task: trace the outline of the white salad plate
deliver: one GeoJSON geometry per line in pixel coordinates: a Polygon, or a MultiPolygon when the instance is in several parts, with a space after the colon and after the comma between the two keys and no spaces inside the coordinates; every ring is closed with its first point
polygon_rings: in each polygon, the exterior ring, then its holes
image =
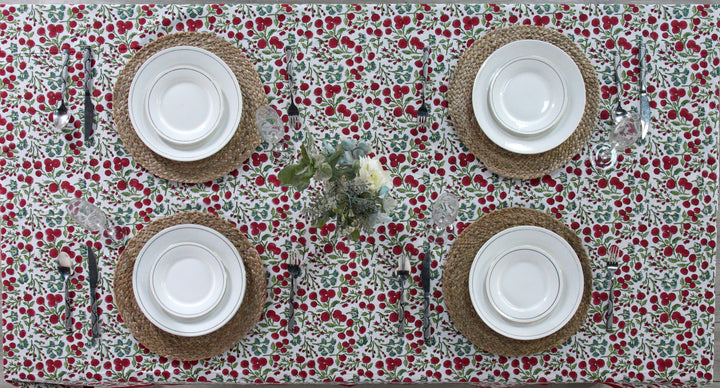
{"type": "Polygon", "coordinates": [[[213,310],[219,303],[226,290],[226,271],[224,265],[210,248],[196,243],[184,242],[172,245],[165,250],[154,263],[150,273],[150,289],[157,302],[166,312],[181,318],[195,318],[203,316],[213,310]]]}
{"type": "Polygon", "coordinates": [[[160,137],[169,142],[180,144],[192,144],[200,142],[212,134],[217,127],[222,115],[223,105],[222,92],[220,87],[211,76],[207,74],[201,69],[189,66],[179,66],[170,69],[158,75],[148,90],[146,101],[149,120],[160,137]]]}
{"type": "Polygon", "coordinates": [[[540,133],[555,125],[560,118],[566,106],[566,87],[562,77],[553,66],[541,57],[523,57],[511,61],[497,71],[491,81],[490,88],[489,104],[497,121],[513,134],[522,135],[531,135],[540,133]]]}
{"type": "Polygon", "coordinates": [[[242,302],[246,289],[246,271],[240,254],[231,242],[223,235],[213,229],[201,225],[183,224],[167,228],[154,235],[142,248],[135,261],[133,275],[133,293],[140,309],[150,322],[159,328],[171,334],[189,337],[205,335],[222,327],[236,314],[242,302]],[[201,303],[205,308],[214,304],[208,311],[195,317],[185,318],[169,312],[162,305],[167,305],[182,311],[190,310],[196,313],[200,308],[191,305],[194,299],[183,296],[193,292],[207,292],[210,284],[218,284],[212,280],[198,278],[197,274],[202,273],[212,279],[218,271],[226,275],[225,286],[217,303],[211,302],[216,296],[213,290],[201,300],[211,300],[201,303]],[[199,246],[207,252],[201,253],[195,251],[191,254],[175,252],[171,249],[179,244],[199,246]],[[171,283],[166,293],[178,300],[172,301],[160,292],[156,294],[152,292],[166,287],[160,283],[164,278],[171,283]],[[173,264],[171,260],[163,264],[172,257],[186,260],[191,257],[190,263],[173,264]],[[171,273],[175,274],[192,269],[193,273],[182,273],[180,279],[167,279],[171,273]],[[213,258],[207,255],[210,250],[223,268],[219,271],[213,258]],[[183,280],[186,291],[177,291],[183,280]],[[157,300],[163,298],[162,303],[157,300]]]}
{"type": "Polygon", "coordinates": [[[472,94],[472,101],[475,117],[481,129],[495,144],[509,151],[520,154],[535,154],[545,152],[558,146],[570,137],[582,119],[586,101],[584,80],[578,67],[570,56],[561,49],[547,42],[535,40],[519,40],[500,47],[487,57],[476,74],[472,94]],[[505,90],[514,96],[520,94],[521,84],[511,79],[514,74],[523,79],[530,80],[535,89],[525,88],[529,98],[534,96],[542,102],[549,98],[555,103],[561,105],[559,117],[553,117],[558,108],[540,109],[538,100],[533,102],[526,112],[518,102],[511,101],[504,97],[491,95],[505,90]],[[537,121],[536,127],[520,128],[518,122],[513,123],[513,119],[523,118],[537,121]],[[560,79],[565,91],[562,105],[558,99],[562,85],[544,86],[547,82],[551,82],[556,76],[560,79]],[[507,126],[500,122],[494,110],[504,117],[507,126]],[[543,124],[548,128],[542,129],[543,124]],[[494,87],[496,91],[490,91],[494,87]]]}
{"type": "Polygon", "coordinates": [[[499,313],[507,319],[519,322],[532,322],[543,318],[552,312],[559,299],[563,284],[561,272],[551,255],[532,245],[524,245],[511,248],[499,255],[490,266],[486,278],[486,290],[490,303],[495,309],[499,313]]]}
{"type": "Polygon", "coordinates": [[[131,84],[128,99],[129,116],[136,133],[143,143],[155,153],[170,160],[181,161],[196,161],[209,157],[223,148],[232,138],[240,122],[242,114],[242,95],[237,78],[227,64],[214,54],[201,48],[189,46],[176,46],[158,52],[143,63],[135,75],[131,84]],[[183,112],[182,116],[191,118],[204,128],[189,129],[184,122],[179,124],[181,117],[173,117],[181,109],[176,106],[164,108],[157,112],[158,104],[177,103],[179,100],[183,106],[191,106],[195,103],[201,101],[199,108],[196,112],[183,112]],[[205,96],[199,93],[188,95],[181,91],[219,88],[221,102],[213,103],[212,90],[205,96]],[[185,72],[182,77],[175,77],[175,74],[167,74],[168,70],[177,68],[192,69],[196,71],[195,75],[185,72]],[[205,132],[207,122],[214,123],[209,133],[205,132]],[[152,96],[163,99],[161,101],[148,101],[152,96]],[[197,74],[205,74],[211,81],[204,80],[197,74]],[[173,80],[178,81],[181,85],[168,85],[173,80]],[[214,114],[219,106],[220,117],[214,114]]]}
{"type": "MultiPolygon", "coordinates": [[[[572,317],[580,304],[584,287],[584,277],[578,256],[567,241],[553,232],[536,226],[518,226],[501,231],[489,239],[479,250],[472,264],[469,274],[469,291],[474,309],[479,316],[491,329],[504,336],[520,340],[531,340],[545,337],[562,328],[572,317]],[[539,280],[543,276],[551,277],[560,274],[557,299],[546,311],[540,313],[541,318],[522,321],[507,318],[491,303],[488,289],[499,288],[493,298],[511,297],[508,304],[515,307],[518,312],[506,307],[501,308],[516,315],[532,315],[548,305],[535,295],[529,294],[535,287],[524,288],[528,293],[524,295],[516,290],[510,291],[510,287],[523,287],[520,283],[531,283],[552,289],[553,280],[539,280]],[[487,281],[493,282],[497,281],[502,284],[486,286],[487,281]],[[552,266],[557,269],[557,274],[553,273],[552,266]],[[529,273],[522,272],[523,269],[530,269],[529,273]],[[516,284],[503,284],[507,281],[516,284]],[[522,251],[512,250],[519,247],[522,251]]],[[[553,291],[542,294],[551,299],[553,291]]]]}

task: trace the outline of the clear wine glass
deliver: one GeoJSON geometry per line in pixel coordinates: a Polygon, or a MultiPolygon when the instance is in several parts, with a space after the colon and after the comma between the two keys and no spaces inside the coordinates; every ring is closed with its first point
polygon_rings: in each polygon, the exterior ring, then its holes
{"type": "Polygon", "coordinates": [[[73,223],[91,232],[101,232],[103,239],[103,244],[115,248],[123,246],[128,238],[130,232],[129,228],[118,225],[115,220],[109,217],[97,206],[83,199],[73,199],[66,204],[66,208],[69,217],[73,223]]]}
{"type": "Polygon", "coordinates": [[[458,199],[455,195],[446,192],[440,195],[432,206],[431,215],[431,221],[434,226],[435,232],[439,233],[443,231],[454,222],[457,217],[459,208],[459,203],[458,199]]]}
{"type": "Polygon", "coordinates": [[[640,133],[641,125],[639,115],[635,113],[631,113],[615,125],[611,133],[607,142],[603,143],[597,144],[590,149],[589,158],[592,165],[595,169],[600,171],[612,168],[617,164],[618,152],[626,149],[632,146],[640,137],[640,133]]]}
{"type": "Polygon", "coordinates": [[[281,143],[284,138],[283,124],[279,115],[270,105],[263,105],[257,108],[255,115],[256,124],[260,134],[263,139],[270,147],[269,152],[272,154],[279,153],[279,160],[283,161],[285,158],[284,152],[288,146],[281,143]],[[277,150],[276,149],[279,145],[281,149],[277,150]]]}

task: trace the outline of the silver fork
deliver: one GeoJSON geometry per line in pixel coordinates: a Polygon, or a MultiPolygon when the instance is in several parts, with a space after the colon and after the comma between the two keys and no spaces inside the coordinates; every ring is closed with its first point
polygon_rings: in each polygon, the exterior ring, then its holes
{"type": "Polygon", "coordinates": [[[296,280],[302,273],[301,267],[303,256],[298,252],[294,252],[289,254],[287,259],[288,271],[291,277],[291,285],[289,301],[287,329],[289,333],[294,333],[295,321],[294,301],[296,285],[296,280]]]}
{"type": "Polygon", "coordinates": [[[398,256],[398,266],[394,271],[399,283],[399,290],[400,296],[398,302],[398,308],[397,312],[398,316],[398,336],[402,338],[405,334],[405,306],[406,302],[405,295],[405,281],[410,277],[410,265],[409,258],[405,255],[398,256]]]}
{"type": "Polygon", "coordinates": [[[610,283],[608,298],[607,309],[606,330],[610,331],[613,330],[613,321],[614,299],[614,293],[615,273],[619,267],[619,248],[614,244],[610,249],[606,264],[607,276],[610,283]]]}
{"type": "Polygon", "coordinates": [[[614,81],[616,85],[617,93],[617,99],[618,99],[616,107],[613,113],[613,119],[616,124],[622,121],[629,113],[622,107],[622,84],[620,78],[619,70],[620,66],[619,54],[615,59],[614,76],[614,81]]]}
{"type": "Polygon", "coordinates": [[[299,110],[294,101],[294,92],[293,61],[292,63],[293,55],[293,51],[289,44],[286,48],[287,71],[289,82],[290,105],[287,110],[287,114],[289,119],[288,124],[292,127],[299,129],[300,121],[299,110]]]}
{"type": "Polygon", "coordinates": [[[429,50],[426,46],[423,50],[423,59],[422,82],[422,86],[421,95],[422,103],[420,107],[417,112],[416,122],[424,126],[427,121],[429,114],[429,110],[426,103],[426,96],[425,92],[427,88],[427,70],[429,55],[429,50]]]}

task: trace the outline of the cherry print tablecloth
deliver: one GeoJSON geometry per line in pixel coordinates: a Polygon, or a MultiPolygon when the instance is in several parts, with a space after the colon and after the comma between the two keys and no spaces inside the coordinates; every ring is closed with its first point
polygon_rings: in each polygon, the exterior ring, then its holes
{"type": "MultiPolygon", "coordinates": [[[[493,385],[511,385],[529,381],[691,384],[712,380],[717,177],[719,6],[403,5],[108,6],[0,5],[0,110],[0,186],[1,204],[4,361],[6,380],[107,385],[184,382],[304,382],[467,381],[493,385]],[[333,239],[333,225],[309,231],[299,214],[305,196],[279,188],[277,164],[261,149],[224,179],[195,185],[177,184],[153,177],[131,159],[112,128],[112,89],[116,75],[137,49],[165,33],[208,30],[236,44],[254,61],[272,105],[283,111],[288,104],[283,48],[290,42],[297,50],[296,100],[303,115],[303,128],[320,139],[350,136],[369,141],[395,179],[393,193],[399,202],[390,222],[357,243],[333,239]],[[621,52],[626,108],[638,108],[636,36],[644,35],[652,61],[648,88],[653,119],[650,139],[623,154],[616,170],[601,174],[591,171],[583,153],[543,179],[519,181],[493,175],[460,144],[447,111],[447,87],[455,66],[466,47],[488,30],[516,24],[535,24],[557,29],[577,42],[598,70],[603,97],[601,115],[591,143],[601,142],[610,126],[609,113],[616,100],[609,67],[617,51],[621,52]],[[447,190],[462,198],[456,232],[492,209],[514,206],[537,208],[556,216],[581,236],[592,258],[595,291],[585,324],[566,344],[528,357],[506,358],[481,351],[457,332],[445,311],[441,280],[444,258],[453,236],[433,242],[433,277],[436,283],[431,304],[435,346],[423,344],[421,330],[420,252],[428,236],[423,222],[433,198],[447,190]],[[184,210],[209,211],[235,223],[257,248],[267,269],[269,293],[262,320],[234,349],[208,360],[182,363],[153,355],[130,336],[114,306],[110,283],[118,252],[100,248],[98,237],[69,226],[60,206],[70,197],[89,197],[124,223],[139,228],[153,219],[184,210]],[[86,264],[77,252],[90,242],[100,251],[103,342],[90,348],[86,264]],[[312,252],[298,290],[300,331],[293,336],[285,331],[285,303],[289,293],[285,257],[307,238],[312,252]],[[83,70],[79,49],[84,42],[93,46],[98,61],[94,97],[99,129],[87,144],[80,139],[83,70]],[[623,249],[616,306],[617,330],[608,334],[600,320],[607,297],[604,266],[605,248],[614,242],[623,249]],[[395,337],[397,285],[390,275],[398,253],[410,255],[413,266],[406,338],[395,337]],[[70,48],[72,130],[54,131],[48,118],[59,97],[58,73],[62,48],[70,48]],[[67,250],[76,262],[72,289],[75,334],[67,336],[62,333],[61,281],[54,267],[59,250],[67,250]],[[418,129],[412,120],[418,106],[421,48],[431,46],[428,96],[431,108],[429,130],[418,129]]],[[[297,142],[305,131],[291,133],[297,142]]]]}

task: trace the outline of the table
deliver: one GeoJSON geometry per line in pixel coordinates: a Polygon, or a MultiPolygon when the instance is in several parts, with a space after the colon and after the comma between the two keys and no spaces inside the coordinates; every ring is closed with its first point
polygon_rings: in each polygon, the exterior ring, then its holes
{"type": "Polygon", "coordinates": [[[1,113],[0,210],[2,217],[3,344],[6,380],[74,384],[134,385],[139,383],[216,382],[437,382],[464,381],[502,386],[530,382],[565,382],[612,381],[624,384],[694,384],[712,381],[717,171],[720,6],[680,5],[397,5],[260,5],[0,6],[1,113]],[[296,97],[303,115],[303,127],[319,139],[352,136],[368,141],[394,176],[393,194],[399,202],[390,222],[357,243],[333,239],[332,227],[311,231],[314,254],[299,285],[301,334],[291,336],[283,329],[289,277],[284,262],[296,236],[308,231],[300,215],[304,196],[279,187],[276,164],[263,148],[225,178],[199,185],[176,184],[154,177],[132,161],[112,128],[113,80],[135,50],[164,34],[187,31],[211,31],[236,44],[254,61],[272,105],[282,111],[288,106],[283,47],[292,43],[298,52],[296,97]],[[61,282],[53,259],[64,245],[75,251],[88,242],[101,249],[98,236],[70,227],[61,210],[62,202],[75,197],[91,198],[127,225],[139,227],[153,219],[185,210],[208,211],[236,223],[258,249],[268,272],[268,296],[262,321],[233,349],[209,360],[183,363],[155,356],[132,339],[113,305],[112,272],[118,252],[102,248],[100,294],[104,336],[100,347],[87,346],[90,327],[85,263],[77,260],[73,296],[76,332],[71,336],[62,336],[61,282]],[[622,54],[626,108],[638,108],[636,36],[645,35],[652,62],[648,89],[653,109],[653,130],[649,140],[625,152],[616,170],[599,175],[585,161],[586,151],[543,179],[520,181],[491,174],[460,144],[447,111],[446,91],[455,66],[467,46],[489,30],[514,24],[534,24],[556,29],[570,37],[586,52],[601,78],[602,110],[591,145],[605,138],[615,100],[610,69],[616,50],[622,54]],[[595,291],[585,325],[566,344],[536,355],[511,359],[483,352],[457,333],[445,310],[442,289],[443,258],[454,236],[433,247],[433,276],[437,285],[431,302],[437,345],[428,347],[421,342],[420,252],[427,237],[423,219],[436,195],[449,190],[462,198],[456,232],[493,209],[515,206],[537,208],[557,217],[581,236],[592,259],[595,291]],[[87,41],[95,49],[98,69],[94,98],[99,123],[96,136],[86,145],[81,141],[82,73],[80,46],[87,41]],[[75,131],[53,131],[48,117],[58,101],[59,48],[73,48],[71,95],[75,131]],[[607,333],[600,319],[606,296],[604,248],[616,241],[624,252],[616,309],[618,331],[607,333]],[[398,285],[390,275],[398,254],[409,254],[413,266],[409,305],[411,332],[403,339],[393,336],[398,285]],[[412,120],[419,104],[418,73],[423,46],[431,46],[430,129],[418,129],[412,120]]]}

